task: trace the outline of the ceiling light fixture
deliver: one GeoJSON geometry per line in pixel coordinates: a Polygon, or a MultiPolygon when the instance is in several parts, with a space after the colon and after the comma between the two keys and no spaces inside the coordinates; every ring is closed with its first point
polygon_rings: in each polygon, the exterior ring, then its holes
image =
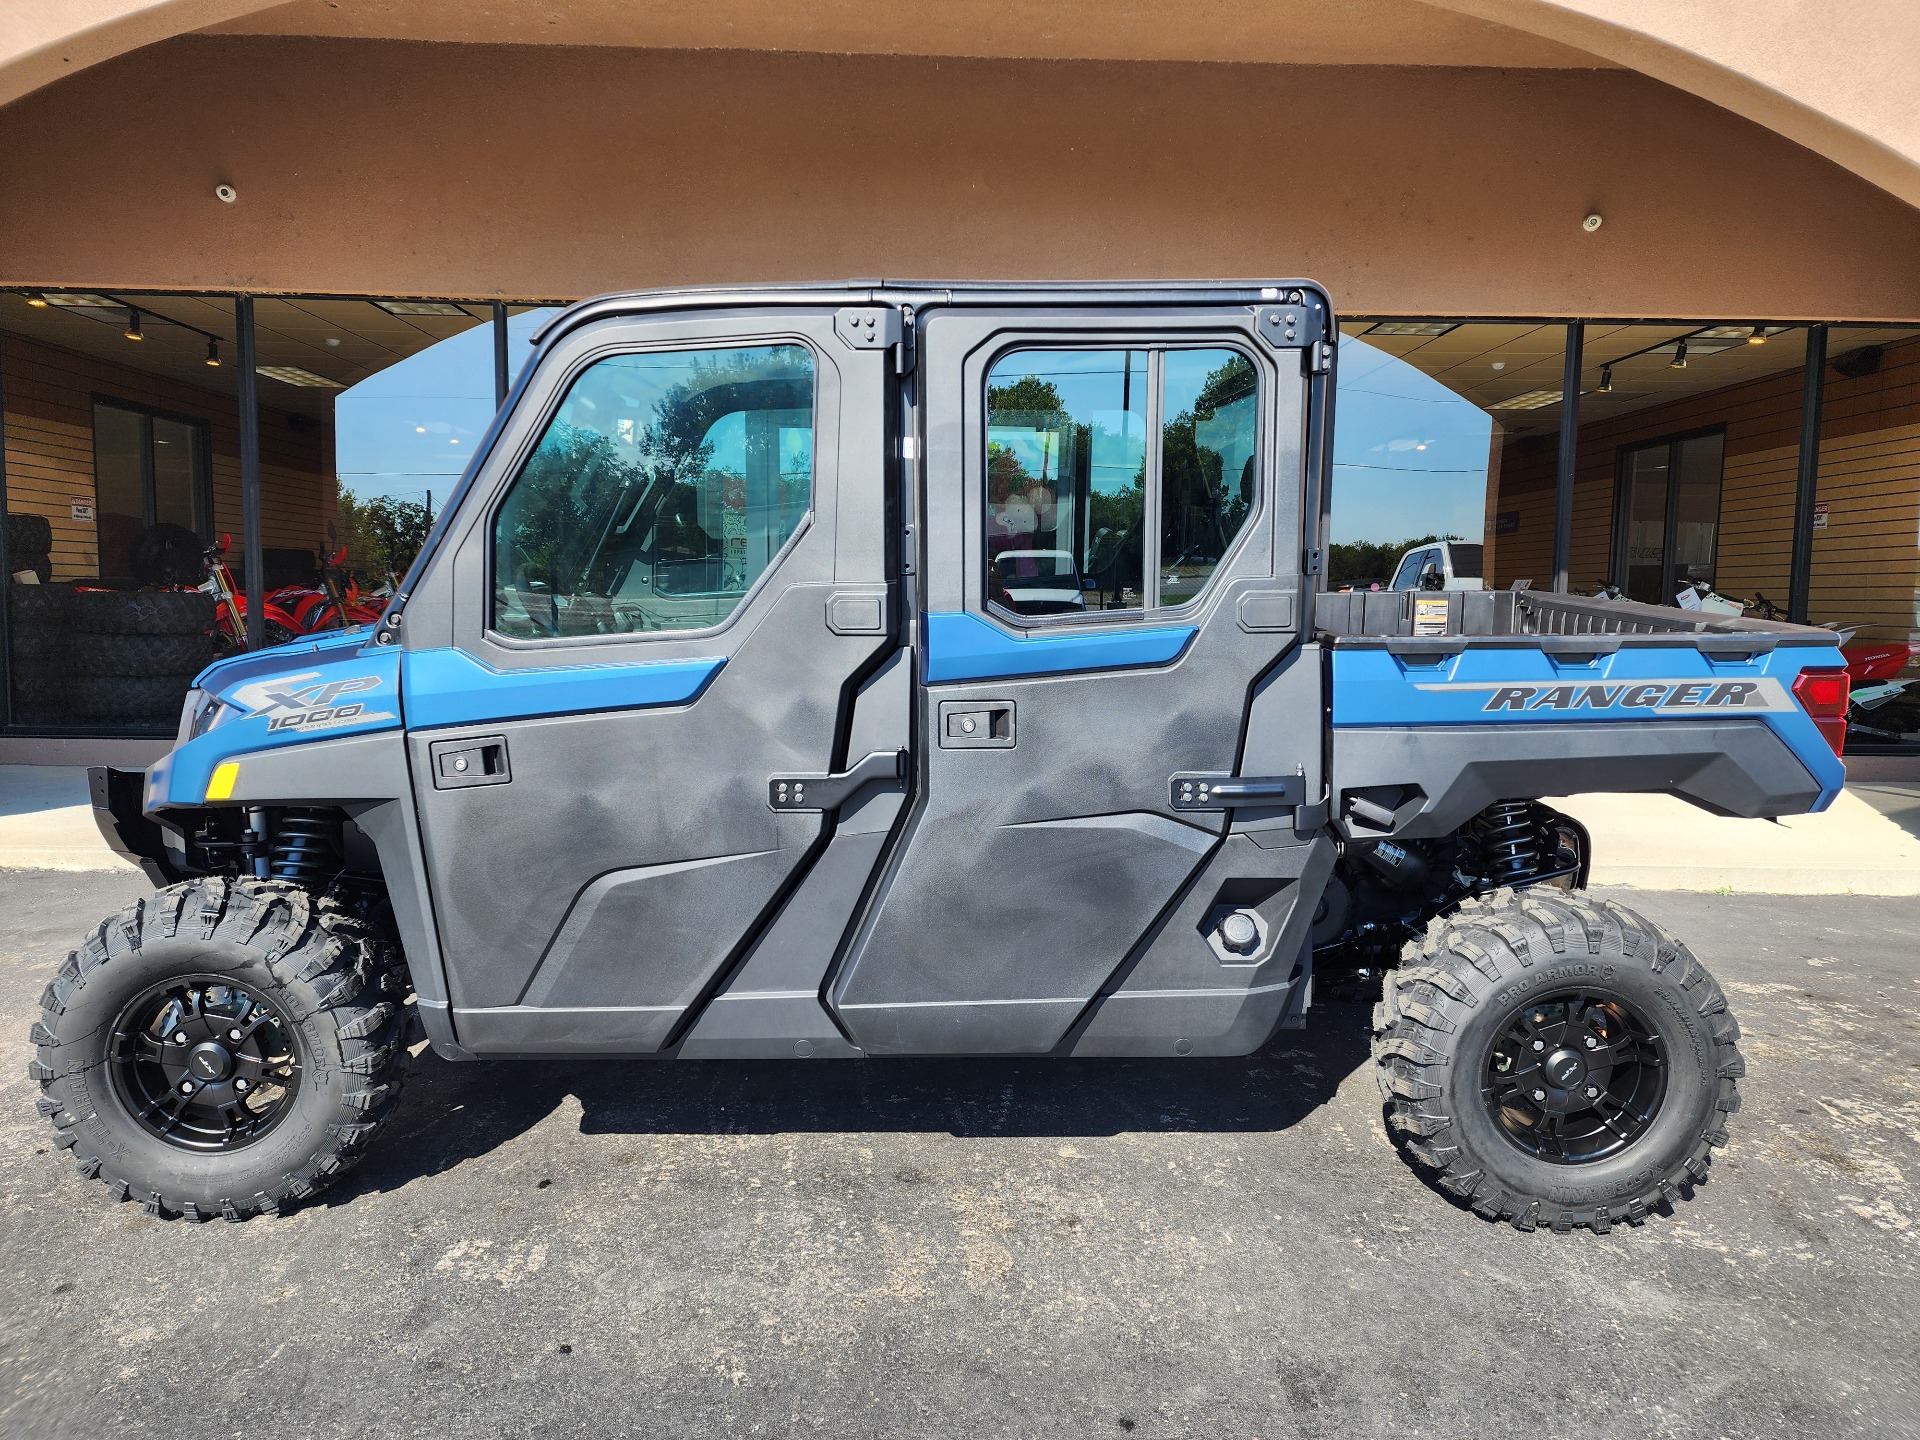
{"type": "Polygon", "coordinates": [[[1612,393],[1614,388],[1613,381],[1613,368],[1611,364],[1605,364],[1602,368],[1601,376],[1598,388],[1598,393],[1612,393]]]}
{"type": "Polygon", "coordinates": [[[44,294],[37,292],[27,292],[25,296],[26,304],[33,308],[47,308],[49,303],[44,294]]]}
{"type": "Polygon", "coordinates": [[[140,312],[134,308],[129,308],[127,327],[123,333],[126,339],[132,341],[143,341],[145,337],[142,330],[140,312]]]}
{"type": "Polygon", "coordinates": [[[1670,362],[1670,368],[1677,369],[1687,369],[1687,360],[1688,348],[1687,341],[1683,338],[1676,345],[1673,358],[1670,362]]]}
{"type": "Polygon", "coordinates": [[[1417,337],[1430,338],[1444,335],[1458,328],[1458,322],[1424,321],[1383,321],[1371,325],[1363,334],[1387,337],[1417,337]]]}
{"type": "Polygon", "coordinates": [[[276,365],[260,365],[255,367],[258,375],[291,385],[312,388],[344,388],[343,383],[317,374],[301,367],[276,365]]]}
{"type": "Polygon", "coordinates": [[[471,318],[462,306],[449,302],[430,301],[374,300],[375,306],[395,316],[443,316],[471,318]]]}
{"type": "Polygon", "coordinates": [[[219,353],[217,337],[209,336],[204,364],[209,368],[219,368],[222,362],[219,353]]]}
{"type": "Polygon", "coordinates": [[[1764,327],[1756,325],[1752,329],[1747,339],[1746,343],[1753,346],[1764,345],[1768,339],[1764,327]]]}
{"type": "Polygon", "coordinates": [[[1558,403],[1561,399],[1561,392],[1558,388],[1532,390],[1485,406],[1487,410],[1538,410],[1558,403]]]}

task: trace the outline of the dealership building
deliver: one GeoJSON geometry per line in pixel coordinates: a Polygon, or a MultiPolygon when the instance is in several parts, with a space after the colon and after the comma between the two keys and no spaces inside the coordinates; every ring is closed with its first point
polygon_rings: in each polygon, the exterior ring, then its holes
{"type": "Polygon", "coordinates": [[[7,519],[0,557],[0,760],[138,759],[156,751],[212,641],[211,601],[186,602],[154,582],[156,526],[219,546],[258,623],[266,590],[311,576],[350,495],[444,496],[546,307],[611,289],[868,277],[930,279],[1311,278],[1325,284],[1342,318],[1330,535],[1337,546],[1451,536],[1482,544],[1488,584],[1623,592],[1667,604],[1690,583],[1895,644],[1920,639],[1920,119],[1911,99],[1920,5],[1823,0],[950,0],[936,8],[857,0],[575,0],[478,6],[456,0],[37,0],[0,31],[0,490],[7,519]]]}

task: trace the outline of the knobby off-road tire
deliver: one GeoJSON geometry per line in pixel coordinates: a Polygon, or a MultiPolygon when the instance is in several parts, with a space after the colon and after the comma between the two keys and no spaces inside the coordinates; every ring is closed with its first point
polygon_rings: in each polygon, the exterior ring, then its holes
{"type": "MultiPolygon", "coordinates": [[[[395,1110],[407,1062],[404,971],[390,942],[338,901],[283,881],[212,878],[169,886],[103,922],[65,962],[42,996],[42,1016],[29,1035],[38,1052],[28,1071],[41,1086],[40,1110],[53,1124],[55,1145],[73,1150],[81,1174],[102,1180],[118,1200],[133,1198],[155,1216],[236,1221],[305,1201],[350,1169],[395,1110]],[[165,1139],[135,1114],[158,1064],[127,1059],[164,1051],[169,1035],[150,1045],[134,1034],[154,995],[189,994],[188,1012],[225,1006],[225,1013],[265,1018],[299,1067],[276,1120],[243,1144],[225,1144],[194,1110],[191,1123],[165,1139]],[[202,1148],[182,1147],[196,1133],[202,1148]]],[[[214,1040],[243,1033],[250,1020],[216,1018],[214,1040]]],[[[230,1074],[258,1073],[237,1050],[230,1074]]],[[[191,1039],[206,1032],[188,1022],[179,1030],[191,1039]]],[[[252,1080],[255,1099],[274,1089],[252,1080]]]]}
{"type": "Polygon", "coordinates": [[[1373,1055],[1390,1125],[1413,1160],[1441,1186],[1490,1220],[1505,1220],[1524,1230],[1586,1226],[1603,1234],[1615,1223],[1639,1224],[1654,1210],[1667,1211],[1706,1178],[1711,1150],[1727,1143],[1726,1118],[1740,1107],[1735,1080],[1744,1073],[1736,1024],[1717,983],[1683,945],[1628,908],[1592,896],[1535,890],[1471,899],[1408,946],[1375,1011],[1373,1055]]]}

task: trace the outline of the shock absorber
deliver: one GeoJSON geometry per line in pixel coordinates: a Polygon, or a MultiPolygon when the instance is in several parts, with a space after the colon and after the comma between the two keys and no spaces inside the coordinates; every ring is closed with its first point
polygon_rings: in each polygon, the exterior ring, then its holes
{"type": "Polygon", "coordinates": [[[1474,824],[1485,856],[1487,878],[1497,884],[1517,884],[1541,870],[1539,839],[1529,802],[1516,800],[1496,802],[1481,813],[1474,824]]]}
{"type": "Polygon", "coordinates": [[[339,870],[337,828],[335,818],[326,810],[306,808],[289,808],[282,813],[274,835],[268,870],[272,878],[310,885],[326,883],[339,870]]]}

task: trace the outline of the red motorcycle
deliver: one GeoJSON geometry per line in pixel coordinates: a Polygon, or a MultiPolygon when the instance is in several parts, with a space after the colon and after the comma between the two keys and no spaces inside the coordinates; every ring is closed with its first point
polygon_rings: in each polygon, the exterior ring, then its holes
{"type": "MultiPolygon", "coordinates": [[[[1909,642],[1877,641],[1854,643],[1852,629],[1830,624],[1837,634],[1852,687],[1892,681],[1906,669],[1920,648],[1909,642]]],[[[1757,593],[1748,608],[1758,611],[1762,620],[1783,621],[1788,618],[1785,610],[1771,602],[1762,594],[1757,593]]]]}
{"type": "MultiPolygon", "coordinates": [[[[270,647],[325,630],[342,629],[377,622],[384,608],[384,600],[363,595],[355,578],[343,571],[348,552],[341,546],[323,565],[320,586],[281,586],[263,597],[263,646],[270,647]]],[[[216,597],[216,646],[230,651],[247,647],[247,605],[244,590],[237,585],[225,557],[231,537],[223,535],[219,544],[205,549],[208,580],[200,587],[216,597]]]]}

